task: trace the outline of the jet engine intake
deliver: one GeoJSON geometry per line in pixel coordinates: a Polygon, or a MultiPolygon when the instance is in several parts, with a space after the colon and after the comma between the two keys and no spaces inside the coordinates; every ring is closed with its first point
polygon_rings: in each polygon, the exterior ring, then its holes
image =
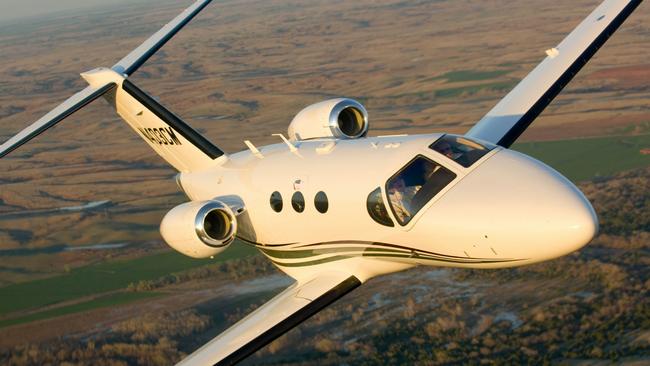
{"type": "Polygon", "coordinates": [[[165,241],[174,249],[185,255],[196,258],[205,258],[213,256],[225,250],[234,239],[237,232],[237,221],[236,214],[230,206],[218,200],[209,200],[211,201],[189,202],[177,206],[167,213],[161,222],[160,231],[165,241]]]}
{"type": "Polygon", "coordinates": [[[327,138],[354,139],[363,137],[367,134],[369,125],[368,120],[368,114],[364,107],[358,102],[354,100],[345,98],[337,98],[313,104],[303,109],[297,114],[289,125],[288,134],[291,140],[305,140],[319,138],[327,138]]]}

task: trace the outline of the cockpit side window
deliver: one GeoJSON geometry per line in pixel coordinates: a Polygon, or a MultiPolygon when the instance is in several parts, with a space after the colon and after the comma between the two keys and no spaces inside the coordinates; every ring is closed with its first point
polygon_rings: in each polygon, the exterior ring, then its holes
{"type": "Polygon", "coordinates": [[[399,223],[403,226],[407,224],[417,213],[424,206],[438,193],[452,181],[456,178],[456,174],[443,166],[420,155],[419,155],[388,180],[386,187],[391,208],[399,223]]]}
{"type": "Polygon", "coordinates": [[[494,148],[494,146],[474,141],[462,136],[450,135],[444,135],[432,144],[430,148],[441,154],[446,156],[466,168],[472,165],[494,148]]]}
{"type": "Polygon", "coordinates": [[[385,226],[394,227],[394,223],[393,222],[388,214],[386,207],[382,198],[381,190],[379,187],[370,193],[367,199],[367,209],[369,214],[373,220],[380,224],[385,226]]]}

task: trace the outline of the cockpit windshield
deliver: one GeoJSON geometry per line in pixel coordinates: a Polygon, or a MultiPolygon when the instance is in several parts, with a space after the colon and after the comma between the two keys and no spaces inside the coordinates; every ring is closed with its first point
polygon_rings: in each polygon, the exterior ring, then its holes
{"type": "Polygon", "coordinates": [[[398,221],[402,226],[407,224],[416,213],[439,192],[456,178],[456,174],[439,164],[432,161],[424,156],[419,155],[410,162],[396,174],[388,180],[386,187],[391,208],[398,221]]]}
{"type": "Polygon", "coordinates": [[[476,142],[465,137],[453,135],[444,135],[432,144],[430,148],[451,159],[466,168],[472,165],[495,147],[493,146],[476,142]]]}

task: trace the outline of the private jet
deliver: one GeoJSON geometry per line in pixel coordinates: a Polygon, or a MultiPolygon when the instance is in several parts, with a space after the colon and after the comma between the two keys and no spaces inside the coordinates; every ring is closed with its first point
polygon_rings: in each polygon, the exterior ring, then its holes
{"type": "Polygon", "coordinates": [[[171,209],[162,220],[159,233],[172,248],[192,258],[210,258],[224,251],[236,238],[258,249],[282,271],[296,280],[291,286],[181,361],[179,365],[234,365],[373,277],[424,265],[464,268],[501,268],[526,265],[565,256],[588,244],[598,232],[598,219],[590,203],[574,184],[546,164],[509,148],[639,5],[642,0],[605,0],[560,43],[548,49],[542,62],[464,135],[440,133],[370,137],[368,113],[359,102],[346,98],[329,99],[306,107],[294,116],[286,134],[277,134],[278,144],[258,147],[248,140],[244,151],[227,154],[131,81],[130,76],[212,1],[197,1],[111,68],[97,68],[81,74],[89,85],[0,146],[1,158],[96,99],[103,97],[134,132],[178,172],[176,182],[189,201],[171,209]]]}

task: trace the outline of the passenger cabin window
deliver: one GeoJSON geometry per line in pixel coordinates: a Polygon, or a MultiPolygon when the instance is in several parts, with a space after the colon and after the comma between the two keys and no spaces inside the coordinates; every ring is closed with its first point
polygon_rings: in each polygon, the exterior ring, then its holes
{"type": "Polygon", "coordinates": [[[430,160],[420,155],[418,155],[396,174],[388,180],[386,187],[388,193],[389,203],[393,212],[399,223],[403,226],[407,224],[418,211],[438,193],[452,181],[456,178],[456,174],[441,165],[430,160]]]}
{"type": "Polygon", "coordinates": [[[314,199],[314,205],[318,212],[322,213],[326,213],[328,210],[328,199],[326,194],[322,191],[321,191],[316,194],[316,195],[314,199]]]}
{"type": "Polygon", "coordinates": [[[271,194],[270,201],[271,208],[276,212],[281,212],[283,207],[283,203],[281,194],[277,191],[276,191],[271,194]]]}
{"type": "Polygon", "coordinates": [[[298,191],[297,191],[293,194],[291,204],[292,202],[292,206],[296,212],[300,213],[304,211],[305,207],[305,202],[304,197],[302,193],[298,191]]]}
{"type": "Polygon", "coordinates": [[[393,222],[388,214],[386,207],[382,198],[381,190],[378,186],[378,188],[370,193],[367,199],[367,209],[369,214],[373,220],[380,224],[385,226],[394,227],[394,223],[393,222]]]}
{"type": "Polygon", "coordinates": [[[495,147],[496,146],[482,144],[461,136],[451,135],[444,135],[431,145],[430,148],[451,159],[466,168],[472,165],[495,147]]]}

